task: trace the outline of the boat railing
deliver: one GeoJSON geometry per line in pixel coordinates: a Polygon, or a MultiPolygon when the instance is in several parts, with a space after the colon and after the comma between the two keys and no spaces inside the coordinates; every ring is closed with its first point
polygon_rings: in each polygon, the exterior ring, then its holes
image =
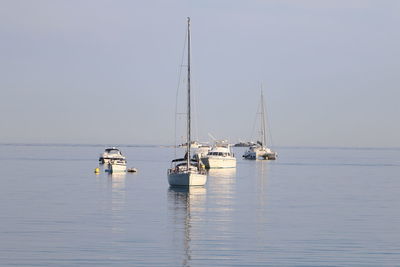
{"type": "Polygon", "coordinates": [[[198,165],[192,165],[193,168],[190,168],[188,171],[186,168],[182,168],[183,166],[176,165],[170,167],[172,168],[168,169],[168,174],[181,173],[187,173],[191,171],[196,171],[200,174],[206,174],[206,170],[204,166],[205,165],[200,164],[198,165]]]}

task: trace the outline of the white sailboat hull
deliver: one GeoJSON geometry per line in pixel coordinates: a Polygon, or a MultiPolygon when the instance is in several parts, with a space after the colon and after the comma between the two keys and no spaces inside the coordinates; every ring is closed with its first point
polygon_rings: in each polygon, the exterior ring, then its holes
{"type": "Polygon", "coordinates": [[[207,180],[207,175],[194,172],[180,172],[176,173],[169,173],[168,176],[168,181],[171,186],[202,186],[206,184],[207,180]]]}
{"type": "Polygon", "coordinates": [[[277,153],[267,148],[268,149],[253,149],[253,151],[248,151],[242,156],[246,159],[254,160],[259,159],[271,160],[275,160],[277,156],[277,153]]]}
{"type": "Polygon", "coordinates": [[[216,168],[235,168],[236,166],[236,158],[232,157],[203,157],[201,160],[207,169],[216,168]]]}

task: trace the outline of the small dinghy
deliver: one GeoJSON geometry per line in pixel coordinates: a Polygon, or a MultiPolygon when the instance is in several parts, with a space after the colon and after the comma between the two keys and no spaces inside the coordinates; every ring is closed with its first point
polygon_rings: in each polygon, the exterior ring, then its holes
{"type": "Polygon", "coordinates": [[[135,168],[129,168],[128,167],[127,172],[129,172],[133,173],[139,171],[135,168]]]}

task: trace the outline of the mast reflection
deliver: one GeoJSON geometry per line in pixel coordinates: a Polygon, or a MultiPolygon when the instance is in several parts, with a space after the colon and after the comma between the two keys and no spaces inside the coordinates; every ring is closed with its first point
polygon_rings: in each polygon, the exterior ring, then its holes
{"type": "MultiPolygon", "coordinates": [[[[258,161],[256,165],[256,192],[258,209],[256,211],[256,227],[255,231],[256,231],[258,237],[263,237],[267,236],[268,226],[269,222],[268,221],[269,216],[268,215],[267,203],[268,199],[268,182],[269,161],[258,161]]],[[[266,241],[258,238],[256,240],[257,244],[261,245],[266,241]]]]}
{"type": "Polygon", "coordinates": [[[192,251],[191,244],[192,246],[192,238],[198,236],[199,233],[195,234],[192,233],[196,231],[196,223],[203,219],[202,218],[201,214],[204,210],[206,198],[206,188],[202,186],[192,186],[188,187],[170,187],[168,190],[168,202],[171,207],[169,209],[173,211],[172,216],[175,226],[173,240],[175,248],[183,246],[182,261],[181,266],[190,266],[192,251]]]}
{"type": "Polygon", "coordinates": [[[267,161],[261,161],[256,163],[256,173],[257,193],[259,196],[260,203],[258,203],[262,206],[265,206],[266,202],[267,187],[268,179],[268,173],[269,165],[267,161]]]}

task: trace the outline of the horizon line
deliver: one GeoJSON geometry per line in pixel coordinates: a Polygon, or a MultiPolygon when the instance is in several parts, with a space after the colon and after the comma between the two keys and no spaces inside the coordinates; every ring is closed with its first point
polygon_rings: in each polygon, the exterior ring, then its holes
{"type": "MultiPolygon", "coordinates": [[[[81,146],[84,147],[144,147],[173,147],[176,145],[170,144],[132,144],[122,143],[118,144],[102,143],[97,143],[93,144],[89,143],[47,143],[25,142],[0,142],[0,146],[47,146],[52,147],[50,146],[73,147],[81,146]]],[[[326,149],[349,150],[400,150],[400,147],[394,146],[332,146],[324,146],[296,145],[275,145],[270,147],[285,149],[326,149]]]]}

